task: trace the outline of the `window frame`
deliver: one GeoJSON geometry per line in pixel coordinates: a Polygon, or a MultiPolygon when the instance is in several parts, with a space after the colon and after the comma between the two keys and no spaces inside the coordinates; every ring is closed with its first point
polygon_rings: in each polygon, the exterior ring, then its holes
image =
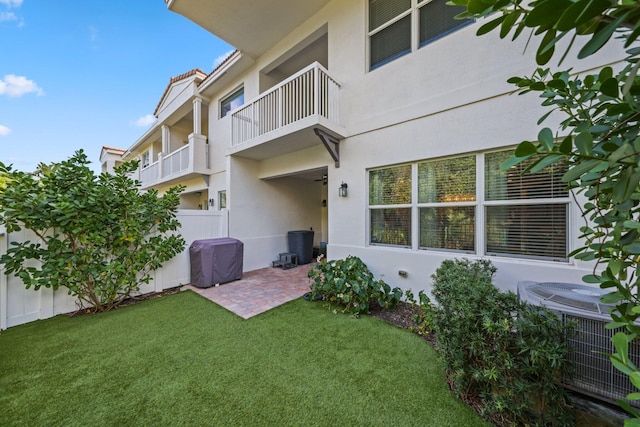
{"type": "Polygon", "coordinates": [[[473,193],[464,193],[473,195],[474,200],[449,201],[443,202],[421,202],[419,189],[420,181],[417,182],[418,186],[416,196],[416,202],[418,221],[417,225],[418,239],[418,250],[439,251],[466,254],[477,254],[478,250],[477,233],[478,235],[478,224],[477,220],[478,214],[478,181],[477,176],[478,158],[478,154],[460,154],[462,155],[449,156],[441,158],[431,159],[415,162],[415,167],[419,176],[420,165],[450,160],[468,158],[474,157],[474,172],[473,193]],[[422,235],[421,210],[427,208],[454,208],[456,207],[473,207],[474,214],[473,221],[474,228],[473,233],[473,250],[445,248],[440,248],[421,245],[422,235]]]}
{"type": "Polygon", "coordinates": [[[226,190],[222,190],[218,191],[218,210],[226,209],[227,205],[226,190]]]}
{"type": "Polygon", "coordinates": [[[366,52],[366,57],[367,71],[370,72],[406,55],[414,52],[467,26],[474,23],[476,19],[468,19],[460,24],[424,41],[420,41],[420,14],[422,9],[429,4],[435,1],[444,1],[442,0],[411,0],[409,9],[403,12],[372,29],[370,27],[370,4],[371,0],[367,0],[365,4],[366,52]],[[372,64],[372,37],[391,27],[409,16],[410,24],[410,37],[408,49],[404,50],[372,64]]]}
{"type": "MultiPolygon", "coordinates": [[[[486,200],[486,188],[487,176],[484,174],[486,169],[483,163],[483,170],[481,172],[483,176],[483,187],[482,191],[483,209],[483,243],[482,252],[486,256],[521,259],[538,260],[561,263],[570,263],[568,255],[572,249],[571,246],[572,214],[572,200],[570,191],[567,191],[566,197],[547,197],[525,198],[510,198],[486,200]],[[489,218],[487,207],[498,206],[534,206],[565,205],[565,254],[562,258],[551,256],[547,257],[541,256],[510,253],[506,253],[488,250],[487,230],[489,218]]],[[[514,148],[494,150],[482,153],[483,162],[487,155],[508,151],[513,151],[514,148]]]]}
{"type": "Polygon", "coordinates": [[[244,86],[240,86],[233,90],[226,96],[222,98],[219,103],[220,113],[220,119],[225,117],[238,108],[244,105],[244,86]],[[242,103],[234,107],[233,102],[242,96],[242,103]],[[225,111],[225,104],[229,104],[229,109],[225,111]]]}
{"type": "Polygon", "coordinates": [[[466,254],[480,257],[484,256],[505,259],[531,260],[549,262],[556,264],[568,264],[572,261],[566,255],[572,251],[574,202],[569,191],[566,196],[503,200],[485,200],[485,188],[488,180],[485,174],[485,156],[492,153],[513,151],[514,147],[472,153],[462,153],[451,156],[420,160],[407,163],[388,165],[366,169],[366,187],[368,192],[366,202],[366,247],[383,247],[404,250],[444,253],[466,254]],[[492,251],[488,251],[488,207],[498,206],[547,205],[550,204],[565,206],[565,236],[564,245],[566,253],[564,257],[528,255],[520,253],[504,253],[492,251]],[[471,155],[475,156],[475,201],[419,203],[418,182],[418,168],[420,164],[441,160],[459,158],[471,155]],[[421,239],[420,209],[434,207],[450,207],[453,206],[473,206],[475,210],[474,227],[474,251],[441,248],[421,247],[421,239]],[[412,169],[411,175],[412,179],[410,203],[394,205],[371,205],[370,172],[395,167],[410,164],[412,169]],[[410,224],[411,246],[406,246],[372,242],[372,210],[388,208],[407,208],[411,208],[411,220],[410,224]]]}
{"type": "Polygon", "coordinates": [[[141,169],[145,169],[151,165],[151,152],[150,150],[146,150],[146,151],[142,153],[140,157],[140,161],[141,169]]]}

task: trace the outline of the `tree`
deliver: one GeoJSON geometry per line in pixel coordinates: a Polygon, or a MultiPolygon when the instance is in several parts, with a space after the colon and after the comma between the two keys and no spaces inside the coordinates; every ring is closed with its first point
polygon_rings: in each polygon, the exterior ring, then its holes
{"type": "Polygon", "coordinates": [[[86,155],[80,149],[69,160],[49,165],[41,164],[35,173],[16,171],[0,162],[0,176],[7,176],[9,184],[0,194],[0,224],[5,224],[8,233],[27,229],[37,236],[37,241],[14,242],[5,255],[0,256],[0,264],[4,265],[6,274],[13,274],[22,279],[27,288],[67,288],[70,295],[77,298],[82,307],[92,307],[97,311],[107,311],[115,307],[139,290],[140,284],[150,282],[150,273],[184,249],[185,241],[175,232],[180,225],[175,216],[182,188],[176,187],[169,190],[160,198],[154,189],[144,193],[139,191],[139,183],[130,179],[127,175],[136,169],[137,161],[117,167],[114,175],[102,174],[97,177],[89,167],[86,155]]]}
{"type": "MultiPolygon", "coordinates": [[[[535,55],[539,65],[546,65],[553,56],[557,41],[569,35],[571,40],[560,61],[565,58],[577,38],[584,35],[588,39],[578,52],[579,60],[595,53],[614,37],[628,50],[621,70],[616,75],[611,67],[604,67],[597,74],[584,76],[573,75],[570,70],[555,72],[540,67],[529,77],[515,77],[508,80],[518,87],[521,94],[536,91],[549,111],[540,118],[539,125],[554,111],[560,112],[563,118],[556,132],[549,128],[541,129],[536,141],[525,141],[519,144],[513,157],[503,164],[504,169],[530,159],[536,160],[527,168],[534,172],[563,161],[569,167],[562,180],[577,193],[582,193],[586,201],[581,208],[585,223],[581,230],[584,246],[569,254],[577,259],[597,261],[594,273],[582,279],[611,291],[602,300],[616,305],[609,328],[623,327],[625,332],[617,332],[614,337],[615,354],[609,356],[614,366],[629,376],[635,386],[640,389],[640,371],[628,358],[629,343],[637,338],[640,328],[634,323],[640,314],[640,176],[640,81],[637,76],[640,49],[632,46],[640,34],[640,2],[633,0],[537,0],[525,5],[521,0],[452,0],[450,4],[466,6],[467,10],[459,17],[482,17],[494,14],[494,18],[479,28],[478,35],[499,29],[501,39],[512,33],[513,40],[526,32],[542,36],[535,55]]],[[[624,402],[620,402],[636,419],[627,420],[626,425],[640,425],[640,413],[624,402]]],[[[632,400],[640,400],[640,393],[633,393],[627,397],[632,400]]]]}

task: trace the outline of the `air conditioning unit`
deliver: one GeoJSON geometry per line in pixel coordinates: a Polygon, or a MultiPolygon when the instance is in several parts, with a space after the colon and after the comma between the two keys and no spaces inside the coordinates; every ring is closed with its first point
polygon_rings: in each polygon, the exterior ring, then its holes
{"type": "MultiPolygon", "coordinates": [[[[518,295],[520,299],[534,305],[542,305],[555,312],[564,323],[573,322],[577,324],[575,335],[567,337],[567,344],[570,350],[569,357],[575,368],[573,375],[569,375],[563,380],[567,388],[604,400],[615,403],[619,399],[625,400],[628,394],[637,391],[626,376],[613,367],[607,355],[615,352],[611,339],[620,329],[611,330],[604,327],[611,320],[609,312],[613,306],[601,302],[600,297],[609,291],[581,284],[523,281],[518,283],[518,295]]],[[[640,366],[640,346],[635,342],[630,345],[629,358],[636,366],[640,366]]],[[[640,407],[639,401],[631,401],[630,404],[640,407]]]]}

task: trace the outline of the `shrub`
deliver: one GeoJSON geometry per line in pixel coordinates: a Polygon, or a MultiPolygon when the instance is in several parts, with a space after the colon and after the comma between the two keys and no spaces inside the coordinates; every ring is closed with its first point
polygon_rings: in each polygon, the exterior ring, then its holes
{"type": "Polygon", "coordinates": [[[418,300],[416,301],[415,296],[410,289],[405,292],[406,301],[411,304],[416,312],[413,319],[417,326],[414,328],[410,328],[411,331],[416,333],[419,335],[427,335],[433,332],[433,325],[438,311],[436,306],[432,304],[430,299],[423,291],[419,291],[418,296],[418,300]]]}
{"type": "Polygon", "coordinates": [[[180,225],[175,216],[182,187],[175,187],[166,191],[161,198],[155,189],[141,194],[138,182],[127,177],[138,165],[134,162],[117,167],[115,175],[103,174],[98,176],[89,168],[86,156],[81,150],[68,160],[50,165],[41,164],[35,174],[16,171],[0,162],[0,173],[9,183],[0,194],[0,225],[4,224],[8,233],[27,229],[37,236],[37,240],[14,243],[0,258],[0,265],[4,265],[7,274],[14,274],[21,279],[27,288],[67,288],[70,295],[74,296],[82,307],[87,306],[99,311],[107,311],[123,302],[139,289],[140,283],[150,283],[150,273],[184,249],[184,239],[175,232],[180,225]]]}
{"type": "Polygon", "coordinates": [[[569,331],[553,313],[544,308],[519,302],[515,293],[501,293],[491,282],[496,270],[489,261],[446,260],[433,276],[433,295],[438,305],[433,324],[440,355],[457,394],[469,399],[482,399],[484,414],[498,424],[537,425],[543,426],[569,425],[574,422],[569,411],[566,394],[559,382],[564,371],[569,369],[564,338],[569,331]]]}
{"type": "Polygon", "coordinates": [[[330,309],[334,309],[338,305],[343,313],[348,313],[356,317],[363,313],[370,313],[371,303],[377,303],[384,309],[394,309],[402,296],[402,291],[398,288],[392,288],[382,280],[376,279],[361,259],[355,256],[349,256],[345,259],[328,261],[321,259],[316,266],[309,271],[308,276],[312,280],[311,289],[311,299],[314,300],[321,297],[327,302],[330,309]]]}

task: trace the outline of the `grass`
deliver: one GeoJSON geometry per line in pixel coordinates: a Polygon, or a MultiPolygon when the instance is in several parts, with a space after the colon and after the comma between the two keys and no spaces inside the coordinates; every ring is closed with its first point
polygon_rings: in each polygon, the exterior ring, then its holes
{"type": "Polygon", "coordinates": [[[418,336],[374,318],[353,319],[343,315],[334,315],[319,304],[298,300],[248,320],[243,320],[192,292],[183,292],[102,314],[70,318],[61,316],[8,329],[0,335],[0,426],[81,425],[119,426],[124,425],[198,425],[411,426],[478,426],[484,423],[472,410],[451,395],[434,350],[418,336]]]}

